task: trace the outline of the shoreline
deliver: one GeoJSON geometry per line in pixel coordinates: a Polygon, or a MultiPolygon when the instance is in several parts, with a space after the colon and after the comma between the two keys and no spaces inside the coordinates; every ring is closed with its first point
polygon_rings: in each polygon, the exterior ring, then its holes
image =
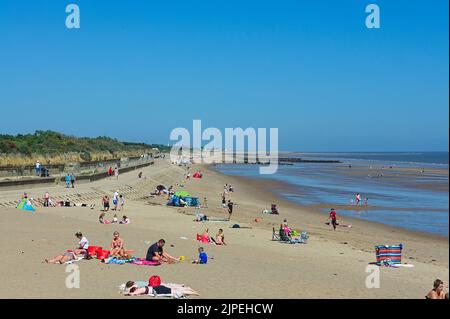
{"type": "MultiPolygon", "coordinates": [[[[411,207],[413,208],[394,207],[376,206],[370,205],[366,207],[364,206],[355,206],[343,204],[329,203],[323,202],[311,204],[301,204],[293,200],[286,198],[277,191],[288,191],[297,186],[289,183],[289,182],[263,178],[259,178],[248,176],[229,175],[221,172],[215,169],[213,164],[204,166],[207,169],[215,173],[220,174],[228,178],[232,178],[244,183],[249,183],[254,187],[265,191],[269,193],[279,201],[277,202],[282,202],[286,205],[293,205],[293,207],[325,216],[323,209],[329,209],[333,207],[337,209],[348,211],[352,210],[359,211],[384,210],[399,211],[403,211],[407,210],[412,211],[421,211],[423,208],[411,207]],[[259,185],[268,185],[264,187],[260,187],[259,185]]],[[[351,220],[352,222],[374,224],[384,228],[389,231],[400,231],[415,236],[422,236],[424,237],[448,240],[450,236],[441,234],[423,231],[409,229],[405,227],[400,227],[377,221],[363,219],[345,215],[345,219],[351,220]]],[[[442,191],[439,187],[435,185],[432,187],[418,187],[415,184],[411,187],[418,189],[438,191],[442,191]]],[[[428,209],[432,212],[443,212],[443,209],[428,209]]],[[[235,164],[219,164],[222,165],[237,165],[235,164]]],[[[444,172],[448,175],[448,169],[444,172]]],[[[338,169],[343,168],[340,165],[338,169]]],[[[408,172],[412,169],[408,169],[406,171],[408,172]]],[[[354,172],[349,173],[354,175],[354,172]]]]}
{"type": "MultiPolygon", "coordinates": [[[[345,241],[345,234],[351,234],[358,240],[354,240],[352,244],[358,249],[373,251],[374,246],[381,244],[397,244],[401,243],[405,244],[408,250],[408,243],[412,243],[413,246],[418,245],[413,251],[417,256],[412,256],[414,259],[434,263],[437,261],[443,266],[448,267],[449,258],[448,249],[449,241],[449,237],[436,234],[416,231],[392,226],[376,222],[359,219],[348,216],[343,217],[347,221],[351,221],[352,228],[333,232],[329,226],[324,225],[327,216],[316,209],[304,206],[284,198],[273,191],[274,188],[283,187],[284,183],[271,180],[261,180],[248,177],[236,176],[227,175],[210,168],[207,166],[202,166],[204,171],[206,169],[209,173],[220,175],[221,179],[228,180],[233,185],[245,185],[246,189],[251,188],[257,195],[255,200],[268,202],[261,210],[270,206],[271,201],[277,204],[280,211],[280,215],[276,215],[262,216],[266,219],[277,220],[271,223],[271,226],[266,225],[265,229],[270,229],[274,226],[278,227],[285,215],[295,228],[302,224],[300,228],[304,229],[313,234],[315,233],[321,236],[325,233],[335,240],[341,241],[345,241]],[[439,250],[438,257],[434,258],[428,251],[429,245],[441,245],[447,247],[439,250]],[[293,210],[299,214],[292,214],[293,210]],[[381,238],[376,240],[377,236],[381,238]]],[[[258,209],[251,215],[253,216],[257,215],[258,209]]]]}

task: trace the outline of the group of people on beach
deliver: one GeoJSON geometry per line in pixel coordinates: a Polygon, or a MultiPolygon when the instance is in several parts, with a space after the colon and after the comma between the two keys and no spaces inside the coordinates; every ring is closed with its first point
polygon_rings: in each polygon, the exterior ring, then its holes
{"type": "Polygon", "coordinates": [[[119,177],[119,168],[117,164],[114,169],[110,166],[107,172],[109,178],[113,178],[114,176],[118,181],[119,177]]]}

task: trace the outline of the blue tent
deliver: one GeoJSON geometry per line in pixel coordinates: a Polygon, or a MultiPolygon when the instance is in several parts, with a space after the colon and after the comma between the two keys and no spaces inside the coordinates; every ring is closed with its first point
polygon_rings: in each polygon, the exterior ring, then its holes
{"type": "Polygon", "coordinates": [[[200,203],[197,197],[181,197],[173,195],[171,199],[167,204],[167,205],[172,206],[181,206],[180,202],[180,198],[182,198],[184,202],[185,201],[187,206],[198,206],[200,203]]]}

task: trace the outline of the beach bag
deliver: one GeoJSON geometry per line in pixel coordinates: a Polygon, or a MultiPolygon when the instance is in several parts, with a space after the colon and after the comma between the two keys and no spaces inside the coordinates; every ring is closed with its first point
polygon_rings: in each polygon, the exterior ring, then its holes
{"type": "Polygon", "coordinates": [[[154,287],[156,287],[161,285],[161,280],[159,276],[151,276],[149,279],[149,286],[154,287]]]}

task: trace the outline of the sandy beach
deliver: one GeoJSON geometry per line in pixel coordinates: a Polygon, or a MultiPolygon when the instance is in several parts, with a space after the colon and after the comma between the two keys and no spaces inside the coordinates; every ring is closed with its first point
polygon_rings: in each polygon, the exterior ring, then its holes
{"type": "MultiPolygon", "coordinates": [[[[171,164],[169,160],[158,159],[153,166],[142,168],[143,177],[139,180],[137,171],[126,173],[116,179],[105,179],[90,183],[79,183],[75,189],[65,189],[58,185],[0,190],[0,239],[7,257],[0,267],[4,283],[0,289],[0,298],[126,298],[119,293],[118,285],[130,280],[146,280],[153,275],[159,275],[163,282],[186,284],[199,292],[201,298],[406,298],[423,299],[437,277],[442,279],[448,292],[449,270],[449,238],[398,229],[383,225],[349,218],[344,219],[353,227],[334,230],[325,224],[326,218],[311,207],[303,207],[277,197],[269,190],[282,186],[274,182],[264,182],[223,175],[204,166],[191,166],[190,171],[202,170],[204,178],[187,180],[183,189],[202,200],[207,197],[209,207],[200,211],[208,216],[224,218],[228,216],[227,211],[220,207],[221,193],[225,184],[232,184],[235,190],[229,197],[236,205],[230,222],[194,222],[195,207],[179,208],[166,206],[167,196],[148,198],[148,194],[159,184],[175,186],[183,180],[186,169],[171,164]],[[203,245],[210,258],[207,265],[194,265],[188,262],[154,267],[131,265],[105,265],[95,259],[78,261],[80,272],[80,289],[68,289],[65,285],[67,274],[65,265],[52,265],[41,262],[46,258],[52,257],[76,246],[75,232],[82,231],[92,245],[108,247],[114,230],[118,230],[125,242],[125,248],[135,250],[135,256],[144,258],[148,247],[162,237],[166,240],[165,250],[176,256],[196,257],[199,244],[196,240],[196,233],[202,233],[205,227],[214,235],[220,227],[224,229],[227,246],[203,245]],[[380,288],[367,289],[365,284],[368,264],[375,261],[374,245],[404,243],[402,261],[415,267],[399,269],[380,267],[380,288]],[[25,190],[36,199],[48,191],[54,196],[72,196],[73,201],[97,204],[94,208],[82,207],[37,208],[35,213],[20,211],[5,204],[18,200],[25,190]],[[105,225],[98,222],[101,194],[111,194],[118,189],[126,198],[125,214],[131,218],[131,225],[105,225]],[[272,241],[272,227],[277,229],[285,217],[292,228],[310,233],[309,243],[302,245],[290,245],[272,241]],[[260,211],[270,208],[270,203],[277,203],[281,215],[264,215],[260,211]],[[233,229],[229,227],[236,223],[252,228],[233,229]]],[[[107,218],[111,219],[113,214],[109,211],[107,218]]]]}

